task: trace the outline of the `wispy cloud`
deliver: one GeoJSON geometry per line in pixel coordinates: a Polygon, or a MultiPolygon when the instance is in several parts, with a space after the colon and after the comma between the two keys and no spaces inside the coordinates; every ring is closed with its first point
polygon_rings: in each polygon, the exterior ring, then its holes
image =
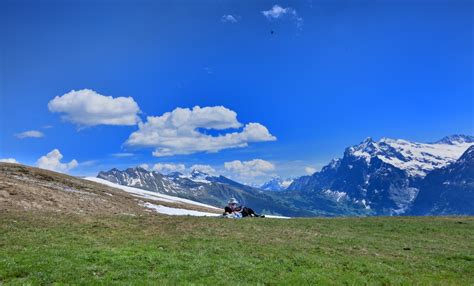
{"type": "Polygon", "coordinates": [[[315,168],[308,166],[306,167],[305,168],[305,172],[309,175],[311,175],[315,173],[316,172],[316,168],[315,168]]]}
{"type": "Polygon", "coordinates": [[[163,163],[162,163],[158,163],[154,165],[152,169],[155,171],[165,174],[173,172],[183,172],[187,169],[186,168],[184,164],[163,163]]]}
{"type": "Polygon", "coordinates": [[[264,16],[269,20],[274,20],[282,18],[285,16],[290,16],[295,22],[297,26],[297,27],[301,29],[303,24],[303,18],[299,16],[295,9],[291,7],[287,7],[285,8],[281,6],[276,4],[271,9],[267,10],[261,11],[264,16]]]}
{"type": "Polygon", "coordinates": [[[116,157],[130,157],[134,156],[134,153],[114,153],[112,154],[111,155],[111,156],[116,157]]]}
{"type": "Polygon", "coordinates": [[[224,23],[236,23],[238,22],[240,18],[239,16],[236,16],[229,14],[225,15],[224,15],[221,17],[221,21],[224,23]]]}
{"type": "Polygon", "coordinates": [[[15,138],[16,137],[20,139],[29,138],[41,138],[45,136],[42,132],[35,130],[28,130],[30,131],[26,131],[19,133],[15,134],[15,138]]]}

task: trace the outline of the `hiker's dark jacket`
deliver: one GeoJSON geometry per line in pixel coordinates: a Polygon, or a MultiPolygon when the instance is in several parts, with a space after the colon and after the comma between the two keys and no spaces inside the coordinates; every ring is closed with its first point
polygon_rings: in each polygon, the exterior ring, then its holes
{"type": "Polygon", "coordinates": [[[228,206],[226,206],[224,210],[225,210],[225,213],[231,213],[235,211],[240,212],[242,213],[242,217],[250,216],[251,215],[255,215],[255,213],[252,209],[245,207],[241,206],[236,208],[233,210],[228,206]]]}

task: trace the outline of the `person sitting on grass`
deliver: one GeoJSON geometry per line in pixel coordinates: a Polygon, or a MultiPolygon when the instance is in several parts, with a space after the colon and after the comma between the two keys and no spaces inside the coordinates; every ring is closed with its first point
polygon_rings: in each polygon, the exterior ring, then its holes
{"type": "Polygon", "coordinates": [[[242,206],[239,206],[239,202],[234,198],[232,198],[228,201],[228,205],[225,207],[223,216],[232,218],[253,217],[266,217],[263,215],[256,214],[254,210],[250,208],[242,206]]]}

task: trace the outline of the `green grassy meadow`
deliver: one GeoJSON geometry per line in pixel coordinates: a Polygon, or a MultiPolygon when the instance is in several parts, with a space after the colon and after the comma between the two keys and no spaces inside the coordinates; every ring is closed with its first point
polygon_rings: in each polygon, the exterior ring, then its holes
{"type": "Polygon", "coordinates": [[[234,284],[333,285],[474,285],[474,217],[419,217],[321,218],[283,220],[273,219],[248,219],[236,220],[212,218],[182,217],[170,217],[157,215],[92,217],[88,216],[7,212],[0,215],[0,284],[135,284],[193,284],[224,285],[234,284]]]}

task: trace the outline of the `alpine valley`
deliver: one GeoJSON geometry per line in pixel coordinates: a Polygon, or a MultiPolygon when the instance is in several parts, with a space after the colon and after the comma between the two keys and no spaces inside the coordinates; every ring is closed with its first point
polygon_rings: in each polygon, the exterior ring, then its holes
{"type": "Polygon", "coordinates": [[[453,135],[432,143],[418,143],[400,139],[383,138],[378,141],[368,138],[359,144],[345,149],[342,158],[334,159],[320,170],[312,175],[291,179],[274,178],[258,188],[245,185],[222,176],[213,176],[194,170],[188,175],[175,172],[166,175],[138,167],[121,171],[116,169],[99,173],[98,177],[118,184],[181,197],[217,206],[223,206],[229,197],[235,197],[244,204],[252,207],[258,212],[290,216],[406,215],[474,215],[474,136],[453,135]]]}

